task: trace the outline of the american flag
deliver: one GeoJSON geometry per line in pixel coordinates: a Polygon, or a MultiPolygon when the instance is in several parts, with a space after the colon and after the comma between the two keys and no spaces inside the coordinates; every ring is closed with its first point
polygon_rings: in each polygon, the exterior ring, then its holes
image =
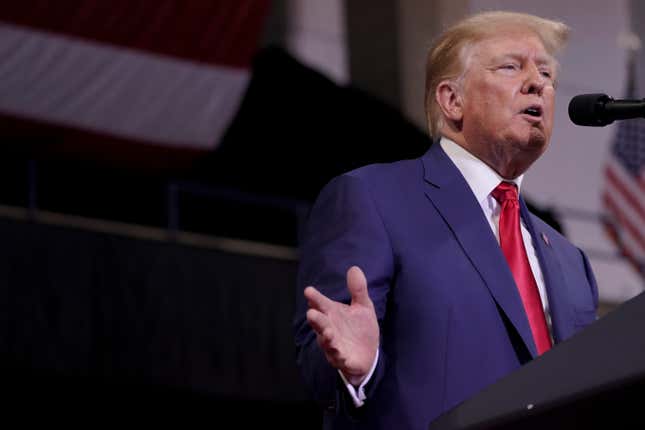
{"type": "Polygon", "coordinates": [[[214,150],[235,115],[246,90],[251,71],[251,65],[269,8],[270,0],[59,0],[22,0],[5,2],[0,10],[0,140],[11,142],[23,137],[35,137],[52,152],[97,153],[102,158],[137,157],[145,161],[158,154],[171,160],[180,154],[214,150]]]}
{"type": "MultiPolygon", "coordinates": [[[[606,225],[609,235],[616,243],[622,253],[641,275],[645,277],[645,123],[645,119],[638,119],[620,121],[617,127],[617,131],[612,144],[610,156],[605,167],[605,186],[603,192],[603,203],[609,216],[606,225]]],[[[628,74],[628,97],[633,99],[636,93],[635,76],[635,61],[633,57],[630,62],[628,74]]]]}

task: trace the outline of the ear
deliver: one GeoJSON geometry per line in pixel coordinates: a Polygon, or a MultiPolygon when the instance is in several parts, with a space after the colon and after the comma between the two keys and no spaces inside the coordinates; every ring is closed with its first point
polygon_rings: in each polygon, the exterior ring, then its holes
{"type": "Polygon", "coordinates": [[[435,97],[438,104],[442,111],[445,118],[452,122],[461,122],[463,115],[463,103],[460,91],[456,83],[450,80],[441,81],[436,88],[435,97]]]}

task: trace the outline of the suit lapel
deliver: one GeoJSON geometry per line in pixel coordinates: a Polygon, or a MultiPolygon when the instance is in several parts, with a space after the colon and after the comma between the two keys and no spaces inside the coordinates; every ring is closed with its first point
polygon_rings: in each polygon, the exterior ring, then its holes
{"type": "Polygon", "coordinates": [[[450,228],[462,248],[478,272],[495,301],[519,334],[533,358],[537,355],[529,324],[519,294],[508,265],[480,206],[462,175],[438,144],[434,143],[423,158],[424,167],[425,193],[450,228]]]}
{"type": "Polygon", "coordinates": [[[573,320],[572,316],[567,313],[570,308],[568,301],[567,291],[561,266],[555,254],[552,244],[552,240],[546,232],[541,230],[536,229],[524,200],[521,197],[520,204],[522,217],[530,233],[533,240],[533,245],[536,251],[545,283],[549,305],[554,339],[556,343],[570,336],[574,329],[572,324],[573,320]]]}

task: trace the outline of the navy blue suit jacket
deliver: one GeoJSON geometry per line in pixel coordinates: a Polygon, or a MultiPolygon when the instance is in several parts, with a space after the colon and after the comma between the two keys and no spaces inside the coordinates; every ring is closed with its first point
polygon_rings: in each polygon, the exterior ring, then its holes
{"type": "MultiPolygon", "coordinates": [[[[295,333],[298,363],[308,387],[325,408],[324,423],[326,428],[423,429],[436,417],[519,367],[536,356],[536,349],[517,289],[503,254],[479,205],[464,178],[438,144],[434,144],[422,158],[364,167],[335,178],[321,192],[311,213],[301,252],[295,333]],[[367,387],[367,399],[363,408],[354,407],[336,371],[327,362],[305,317],[307,306],[301,291],[308,285],[314,285],[325,295],[337,301],[350,302],[345,276],[351,265],[358,265],[367,277],[370,296],[374,303],[381,330],[380,356],[376,370],[367,387]]],[[[556,343],[568,338],[595,320],[598,296],[593,274],[584,254],[548,225],[529,213],[525,203],[521,201],[522,218],[531,234],[545,280],[556,343]]]]}

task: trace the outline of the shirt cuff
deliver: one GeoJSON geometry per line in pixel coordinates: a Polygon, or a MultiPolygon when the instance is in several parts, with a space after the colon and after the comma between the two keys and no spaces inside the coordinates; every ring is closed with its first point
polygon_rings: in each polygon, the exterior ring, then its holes
{"type": "Polygon", "coordinates": [[[371,378],[376,368],[378,362],[379,354],[379,350],[377,347],[376,355],[370,370],[365,378],[357,388],[349,382],[340,370],[337,370],[346,387],[354,404],[357,408],[362,407],[366,398],[364,388],[367,384],[371,378]]]}

